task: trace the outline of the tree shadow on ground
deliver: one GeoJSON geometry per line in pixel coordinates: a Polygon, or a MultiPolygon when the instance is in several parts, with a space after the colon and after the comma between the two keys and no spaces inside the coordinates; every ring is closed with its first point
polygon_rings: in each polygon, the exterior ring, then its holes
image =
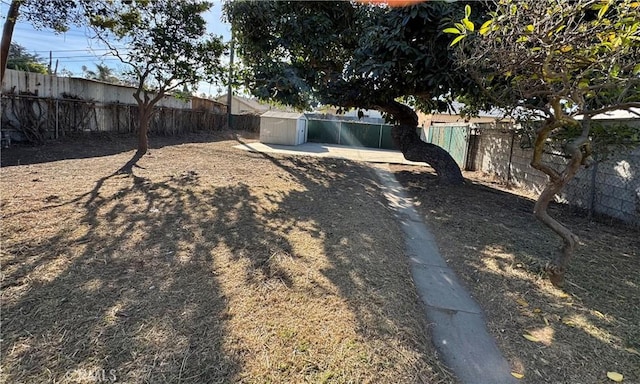
{"type": "Polygon", "coordinates": [[[426,327],[415,290],[411,289],[406,261],[402,257],[403,238],[380,193],[373,173],[367,168],[342,160],[266,158],[280,170],[278,175],[297,187],[286,191],[261,186],[259,178],[246,182],[212,185],[193,169],[162,176],[147,177],[144,168],[122,172],[122,167],[98,179],[92,189],[56,206],[60,215],[50,224],[56,228],[45,236],[36,233],[3,248],[3,366],[7,380],[18,382],[69,382],[87,380],[103,375],[124,382],[228,382],[252,378],[243,373],[258,351],[233,328],[242,313],[242,300],[264,300],[264,309],[271,319],[262,324],[244,325],[258,334],[276,331],[277,343],[292,343],[288,359],[257,380],[294,381],[332,377],[354,380],[402,381],[415,382],[430,377],[451,378],[426,356],[426,327]],[[278,313],[271,293],[287,291],[292,297],[313,297],[319,304],[333,296],[347,304],[349,312],[339,312],[339,301],[328,307],[327,323],[346,315],[356,323],[356,336],[334,335],[341,350],[328,351],[319,358],[322,347],[302,331],[322,329],[303,307],[290,314],[278,313]],[[308,270],[314,257],[327,259],[326,267],[318,271],[308,270]],[[295,232],[319,245],[318,249],[291,240],[295,232]],[[352,362],[331,361],[330,356],[343,353],[352,362]],[[343,371],[330,371],[341,364],[349,366],[343,371]]]}
{"type": "Polygon", "coordinates": [[[603,382],[607,380],[603,373],[610,371],[624,372],[625,380],[640,381],[640,343],[640,306],[637,299],[640,295],[640,244],[636,231],[627,227],[612,227],[577,216],[561,204],[550,207],[550,213],[566,223],[582,240],[569,267],[565,289],[561,291],[551,286],[543,270],[544,265],[553,258],[562,242],[555,234],[535,220],[532,214],[534,200],[472,182],[460,188],[452,188],[435,184],[433,178],[403,167],[395,167],[395,175],[407,189],[436,235],[440,249],[447,261],[462,278],[487,314],[489,328],[510,360],[515,371],[525,374],[525,382],[603,382]],[[522,337],[525,332],[534,335],[539,342],[532,342],[522,337]]]}
{"type": "MultiPolygon", "coordinates": [[[[329,262],[320,272],[347,302],[357,321],[360,337],[384,343],[399,336],[407,345],[398,346],[397,353],[420,351],[425,354],[424,345],[430,345],[428,326],[423,316],[422,305],[411,280],[408,262],[404,255],[404,237],[382,192],[382,187],[373,169],[366,164],[340,159],[321,159],[303,156],[285,157],[260,153],[259,155],[287,173],[292,182],[299,184],[304,188],[292,191],[283,197],[276,193],[270,194],[271,201],[277,202],[278,209],[264,216],[269,223],[282,223],[276,230],[286,232],[293,231],[302,223],[309,225],[308,230],[321,242],[323,250],[329,262]]],[[[406,382],[422,382],[427,375],[426,371],[433,369],[436,376],[448,382],[454,382],[453,376],[439,363],[429,367],[422,361],[415,364],[416,372],[406,372],[406,382]]],[[[399,363],[397,356],[386,355],[382,359],[370,357],[374,362],[370,368],[378,381],[385,381],[386,373],[399,363]]],[[[321,290],[308,292],[319,296],[325,293],[321,290]]]]}
{"type": "MultiPolygon", "coordinates": [[[[132,135],[105,133],[93,133],[85,135],[72,136],[50,141],[43,145],[15,144],[8,148],[3,148],[0,154],[0,162],[3,167],[36,164],[62,160],[79,159],[107,156],[131,151],[137,148],[137,138],[132,135]]],[[[150,152],[164,147],[189,143],[204,143],[231,139],[238,135],[253,137],[255,133],[225,130],[217,131],[185,134],[177,136],[160,136],[154,135],[150,137],[150,152]]]]}
{"type": "Polygon", "coordinates": [[[209,196],[196,196],[188,190],[197,181],[197,174],[155,182],[132,174],[116,172],[99,180],[95,188],[75,203],[82,213],[77,222],[63,224],[56,236],[37,240],[45,246],[34,248],[32,239],[7,249],[22,266],[15,274],[7,273],[4,284],[19,286],[24,283],[25,272],[42,271],[38,280],[31,282],[29,290],[18,295],[19,299],[5,304],[3,310],[3,355],[17,364],[7,373],[17,381],[85,381],[93,375],[105,375],[123,382],[212,382],[232,377],[240,368],[238,360],[226,352],[222,342],[225,331],[225,302],[211,262],[219,237],[193,244],[194,227],[216,224],[204,212],[192,210],[191,204],[205,205],[214,200],[222,204],[236,198],[236,194],[216,193],[209,196]],[[118,189],[104,190],[107,183],[119,184],[118,189]],[[19,372],[28,372],[31,376],[21,377],[19,372]],[[20,249],[29,251],[18,254],[20,249]]]}

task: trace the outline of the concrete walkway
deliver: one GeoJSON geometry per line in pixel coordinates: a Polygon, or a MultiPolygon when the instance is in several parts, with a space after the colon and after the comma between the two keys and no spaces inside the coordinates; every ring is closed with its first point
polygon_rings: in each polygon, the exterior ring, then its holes
{"type": "Polygon", "coordinates": [[[510,366],[499,350],[494,339],[487,331],[484,317],[481,309],[458,280],[453,270],[447,266],[438,249],[435,239],[425,225],[421,217],[414,208],[412,201],[404,194],[404,189],[389,170],[387,165],[378,165],[375,170],[384,187],[384,193],[399,220],[405,235],[405,240],[412,276],[418,292],[425,305],[426,317],[432,325],[432,340],[446,363],[463,383],[486,384],[515,383],[516,379],[511,375],[510,366]]]}
{"type": "Polygon", "coordinates": [[[426,226],[402,187],[389,170],[387,163],[406,164],[420,164],[406,161],[398,151],[352,148],[347,147],[312,143],[295,146],[267,145],[259,143],[237,145],[236,148],[258,152],[313,156],[332,157],[378,163],[374,168],[384,188],[383,192],[400,223],[405,235],[405,242],[412,275],[417,291],[425,305],[426,317],[432,325],[432,340],[446,363],[453,371],[463,384],[491,384],[516,383],[517,381],[511,374],[509,364],[498,349],[494,339],[487,331],[485,320],[481,309],[458,280],[453,270],[447,266],[438,249],[435,239],[426,226]]]}

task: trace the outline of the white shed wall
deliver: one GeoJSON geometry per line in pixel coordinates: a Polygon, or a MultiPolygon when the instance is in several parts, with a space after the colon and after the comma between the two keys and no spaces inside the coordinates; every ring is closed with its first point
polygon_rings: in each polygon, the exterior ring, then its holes
{"type": "Polygon", "coordinates": [[[302,114],[300,117],[295,118],[295,115],[290,117],[269,116],[269,112],[261,116],[260,127],[260,142],[269,144],[292,145],[298,145],[304,143],[306,140],[307,127],[306,120],[302,114]]]}

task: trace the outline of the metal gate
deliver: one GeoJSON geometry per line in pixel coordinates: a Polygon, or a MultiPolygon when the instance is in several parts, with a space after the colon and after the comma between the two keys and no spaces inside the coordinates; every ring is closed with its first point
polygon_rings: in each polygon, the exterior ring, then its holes
{"type": "Polygon", "coordinates": [[[427,142],[440,146],[448,152],[462,169],[466,168],[468,149],[470,127],[469,124],[459,124],[455,125],[451,124],[434,124],[429,127],[427,138],[427,142]]]}

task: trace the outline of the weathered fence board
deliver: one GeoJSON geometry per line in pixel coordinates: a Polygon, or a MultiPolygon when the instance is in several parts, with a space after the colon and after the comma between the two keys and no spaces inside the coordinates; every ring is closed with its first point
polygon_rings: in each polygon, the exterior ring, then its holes
{"type": "MultiPolygon", "coordinates": [[[[116,103],[102,104],[87,100],[42,98],[30,95],[14,95],[2,95],[2,130],[9,132],[13,140],[26,140],[31,142],[40,143],[50,139],[83,132],[99,132],[132,133],[138,129],[138,106],[116,103]]],[[[204,110],[179,109],[164,107],[157,107],[151,122],[150,133],[165,135],[174,135],[191,132],[220,130],[226,127],[227,114],[204,110]]]]}

